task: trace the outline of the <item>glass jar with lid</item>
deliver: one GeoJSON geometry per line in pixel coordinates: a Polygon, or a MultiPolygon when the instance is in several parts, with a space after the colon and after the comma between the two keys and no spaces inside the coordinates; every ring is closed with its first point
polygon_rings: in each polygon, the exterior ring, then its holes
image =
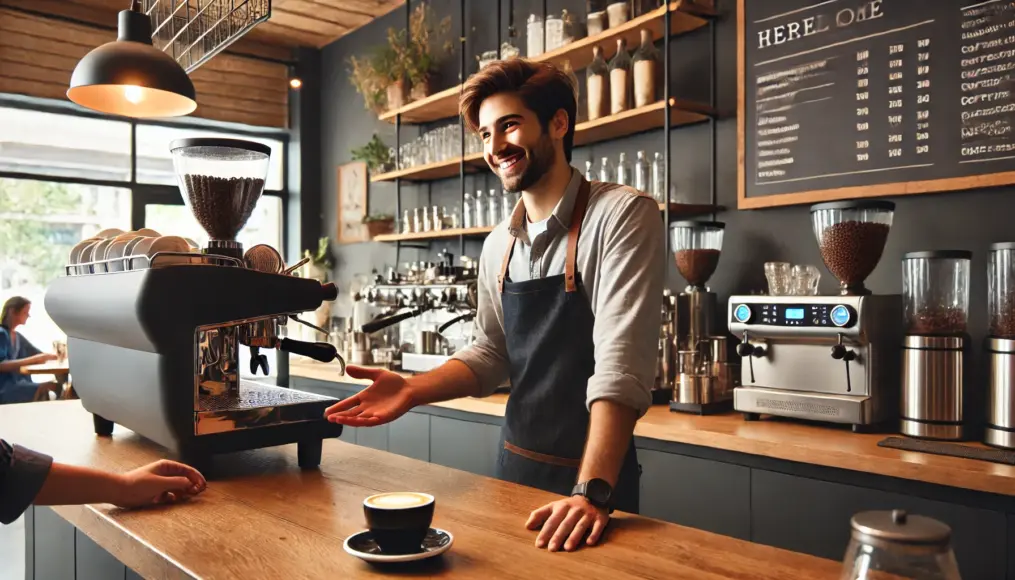
{"type": "Polygon", "coordinates": [[[988,294],[989,336],[996,338],[1015,339],[1015,242],[1004,242],[991,245],[988,269],[988,294]]]}
{"type": "Polygon", "coordinates": [[[943,523],[928,517],[908,514],[903,510],[861,512],[851,519],[851,538],[844,557],[840,580],[874,580],[885,578],[931,580],[961,580],[957,563],[950,545],[951,529],[943,523]]]}
{"type": "Polygon", "coordinates": [[[968,317],[971,252],[960,250],[929,251],[911,252],[903,255],[902,275],[905,331],[909,336],[960,336],[966,334],[968,317]]]}

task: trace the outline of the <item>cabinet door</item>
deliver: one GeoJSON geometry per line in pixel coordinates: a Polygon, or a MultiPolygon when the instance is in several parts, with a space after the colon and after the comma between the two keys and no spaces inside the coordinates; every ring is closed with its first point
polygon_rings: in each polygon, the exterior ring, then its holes
{"type": "Polygon", "coordinates": [[[372,427],[363,427],[357,428],[356,438],[357,444],[379,450],[388,451],[388,439],[389,425],[381,425],[372,427]]]}
{"type": "Polygon", "coordinates": [[[35,578],[41,580],[75,580],[75,528],[68,522],[56,514],[51,508],[43,507],[36,507],[34,524],[35,534],[35,578]]]}
{"type": "Polygon", "coordinates": [[[426,414],[410,412],[397,420],[389,424],[388,443],[388,451],[424,461],[430,461],[430,416],[426,414]]]}
{"type": "Polygon", "coordinates": [[[750,471],[747,467],[639,448],[638,457],[642,467],[640,509],[642,515],[742,539],[748,539],[750,534],[750,471]]]}
{"type": "Polygon", "coordinates": [[[482,475],[494,477],[500,434],[500,427],[484,423],[476,423],[431,415],[430,428],[430,462],[482,475]]]}
{"type": "Polygon", "coordinates": [[[1006,517],[1003,513],[924,499],[918,497],[753,469],[751,478],[752,508],[752,541],[837,560],[843,558],[850,536],[850,519],[856,513],[869,510],[905,509],[910,513],[932,517],[950,526],[953,534],[952,543],[963,580],[992,580],[1006,577],[1006,517]]]}
{"type": "Polygon", "coordinates": [[[76,537],[76,580],[103,580],[124,579],[126,575],[126,566],[118,561],[115,557],[93,541],[87,535],[75,529],[76,537]]]}

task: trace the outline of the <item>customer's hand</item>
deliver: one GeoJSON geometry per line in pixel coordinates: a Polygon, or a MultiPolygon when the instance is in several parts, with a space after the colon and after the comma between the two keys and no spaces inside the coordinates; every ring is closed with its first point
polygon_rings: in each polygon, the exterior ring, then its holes
{"type": "Polygon", "coordinates": [[[535,543],[536,548],[547,548],[550,552],[559,550],[572,551],[576,549],[584,542],[591,546],[598,542],[610,519],[609,512],[605,509],[594,506],[585,498],[578,495],[552,502],[532,512],[526,524],[531,531],[542,527],[535,543]]]}
{"type": "Polygon", "coordinates": [[[350,366],[345,371],[351,377],[373,380],[372,384],[358,394],[343,400],[326,409],[325,416],[328,421],[354,427],[379,425],[393,421],[403,415],[415,406],[407,380],[399,374],[385,370],[350,366]]]}
{"type": "Polygon", "coordinates": [[[30,357],[32,361],[32,364],[42,364],[47,362],[54,361],[58,359],[57,355],[49,353],[39,353],[30,357]]]}
{"type": "Polygon", "coordinates": [[[189,466],[169,460],[160,460],[119,476],[119,490],[112,503],[120,507],[128,508],[175,502],[198,495],[206,489],[207,483],[204,477],[195,469],[189,466]]]}

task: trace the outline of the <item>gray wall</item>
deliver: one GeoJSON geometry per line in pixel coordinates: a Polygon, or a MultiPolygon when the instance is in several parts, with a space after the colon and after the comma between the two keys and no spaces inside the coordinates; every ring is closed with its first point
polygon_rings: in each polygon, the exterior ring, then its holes
{"type": "MultiPolygon", "coordinates": [[[[764,289],[762,262],[776,260],[814,264],[822,271],[821,292],[832,293],[837,286],[822,265],[812,231],[807,206],[748,211],[736,211],[736,1],[718,0],[724,16],[717,28],[718,104],[727,117],[717,124],[717,170],[718,203],[728,208],[716,217],[727,224],[723,258],[711,283],[723,304],[730,293],[764,289]]],[[[900,259],[904,252],[927,249],[967,249],[974,252],[970,323],[974,346],[970,363],[979,378],[984,364],[980,345],[986,329],[986,279],[987,249],[991,242],[1015,240],[1008,224],[1015,205],[1008,188],[898,197],[896,218],[882,262],[869,279],[867,284],[875,293],[901,292],[900,259]]],[[[404,26],[405,12],[400,9],[325,48],[322,55],[322,205],[324,235],[335,236],[335,168],[350,159],[350,149],[367,141],[375,130],[388,144],[394,144],[394,126],[379,121],[363,107],[359,96],[348,81],[347,58],[383,41],[388,26],[404,26]]],[[[689,202],[708,203],[710,194],[709,128],[706,124],[671,131],[672,185],[689,202]]],[[[671,91],[676,98],[709,99],[709,32],[707,28],[671,40],[671,91]]],[[[395,264],[395,246],[369,243],[336,248],[338,281],[347,282],[353,274],[395,264]]],[[[468,72],[478,68],[473,55],[496,46],[496,16],[488,11],[494,0],[466,0],[468,72]]],[[[662,130],[575,150],[573,164],[583,169],[585,159],[608,156],[615,160],[619,151],[662,150],[662,130]]],[[[459,199],[460,185],[457,178],[420,186],[403,185],[403,207],[411,207],[432,195],[432,203],[451,205],[459,199]]],[[[370,192],[371,212],[393,211],[395,191],[394,184],[372,184],[370,192]]],[[[524,56],[524,21],[528,14],[542,9],[540,1],[518,2],[514,5],[519,35],[516,41],[524,56]]],[[[401,261],[424,258],[447,246],[457,254],[457,241],[431,244],[430,250],[401,250],[401,261]]],[[[466,177],[466,191],[498,186],[489,174],[466,177]]],[[[458,1],[432,0],[439,15],[452,15],[457,31],[458,1]]],[[[568,8],[582,14],[584,1],[548,0],[549,11],[568,8]]],[[[983,382],[975,380],[968,409],[980,415],[983,382]]],[[[457,53],[444,77],[442,88],[456,83],[457,53]]],[[[683,286],[682,281],[671,266],[668,285],[675,290],[683,286]]],[[[418,128],[409,125],[402,130],[403,139],[416,137],[418,128]]],[[[479,242],[470,242],[466,251],[478,257],[479,242]]],[[[507,30],[506,1],[502,29],[507,30]]],[[[346,302],[335,314],[345,315],[346,302]]]]}

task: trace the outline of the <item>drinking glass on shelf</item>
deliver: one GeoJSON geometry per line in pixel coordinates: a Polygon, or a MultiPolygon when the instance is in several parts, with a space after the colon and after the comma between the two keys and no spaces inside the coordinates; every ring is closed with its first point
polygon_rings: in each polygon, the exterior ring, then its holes
{"type": "Polygon", "coordinates": [[[787,262],[766,262],[764,265],[765,274],[768,285],[769,295],[776,296],[783,296],[789,294],[791,264],[787,262]]]}
{"type": "Polygon", "coordinates": [[[791,284],[790,295],[809,296],[817,295],[818,285],[820,278],[820,272],[814,265],[794,265],[791,269],[791,284]]]}

